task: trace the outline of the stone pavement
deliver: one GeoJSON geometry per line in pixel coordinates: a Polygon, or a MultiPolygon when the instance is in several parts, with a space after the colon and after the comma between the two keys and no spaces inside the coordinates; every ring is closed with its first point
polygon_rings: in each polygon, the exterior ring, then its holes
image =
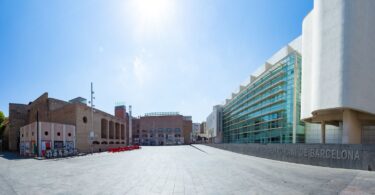
{"type": "Polygon", "coordinates": [[[235,194],[358,194],[375,194],[375,173],[366,171],[329,168],[289,163],[259,158],[225,151],[202,145],[192,146],[155,146],[143,147],[139,150],[117,153],[102,153],[65,159],[51,160],[19,159],[0,155],[0,194],[138,194],[142,195],[149,194],[235,194]]]}

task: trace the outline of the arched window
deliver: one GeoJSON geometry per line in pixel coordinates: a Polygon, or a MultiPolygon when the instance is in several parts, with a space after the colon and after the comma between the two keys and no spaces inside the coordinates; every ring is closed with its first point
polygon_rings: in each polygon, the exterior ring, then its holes
{"type": "Polygon", "coordinates": [[[101,119],[101,138],[102,138],[106,139],[108,135],[107,136],[108,121],[105,119],[101,119]]]}
{"type": "Polygon", "coordinates": [[[120,139],[120,124],[119,123],[115,123],[115,127],[116,133],[115,131],[116,139],[120,139]]]}
{"type": "Polygon", "coordinates": [[[114,139],[115,138],[114,135],[115,134],[114,123],[113,121],[109,121],[109,139],[114,139]]]}

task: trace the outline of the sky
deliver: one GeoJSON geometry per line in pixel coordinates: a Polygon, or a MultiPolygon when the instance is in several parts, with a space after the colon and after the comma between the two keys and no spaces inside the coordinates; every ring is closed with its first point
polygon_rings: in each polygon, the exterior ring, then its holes
{"type": "Polygon", "coordinates": [[[112,114],[116,103],[121,102],[133,106],[133,116],[140,116],[150,112],[178,112],[184,115],[192,116],[194,122],[203,122],[210,113],[214,105],[220,104],[253,72],[277,51],[301,34],[303,18],[312,10],[313,0],[125,0],[121,1],[111,0],[77,0],[38,1],[2,0],[0,4],[0,110],[8,115],[9,103],[28,103],[47,91],[50,97],[67,101],[79,96],[90,99],[90,82],[94,82],[95,99],[94,103],[96,108],[112,114]]]}

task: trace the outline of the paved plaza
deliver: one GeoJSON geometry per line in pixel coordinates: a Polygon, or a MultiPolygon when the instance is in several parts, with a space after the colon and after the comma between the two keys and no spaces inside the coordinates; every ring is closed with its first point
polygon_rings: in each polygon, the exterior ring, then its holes
{"type": "Polygon", "coordinates": [[[55,160],[45,160],[23,159],[13,158],[10,154],[0,155],[0,194],[139,194],[143,195],[152,194],[279,194],[375,194],[375,172],[329,168],[296,164],[270,160],[234,153],[201,145],[192,146],[157,146],[143,147],[139,150],[117,153],[103,153],[71,158],[55,160]]]}

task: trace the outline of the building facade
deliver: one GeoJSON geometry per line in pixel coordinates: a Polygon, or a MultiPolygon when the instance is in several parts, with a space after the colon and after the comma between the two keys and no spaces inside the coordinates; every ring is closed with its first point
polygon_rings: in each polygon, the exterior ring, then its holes
{"type": "Polygon", "coordinates": [[[192,137],[191,139],[192,143],[196,143],[194,142],[198,141],[198,136],[200,132],[200,123],[192,123],[192,134],[191,138],[192,137]]]}
{"type": "Polygon", "coordinates": [[[198,136],[198,141],[204,141],[204,142],[208,140],[208,133],[206,123],[206,121],[203,121],[200,125],[200,132],[198,136]]]}
{"type": "Polygon", "coordinates": [[[222,124],[223,106],[221,105],[217,105],[213,107],[213,110],[210,114],[206,119],[206,126],[208,137],[211,143],[221,143],[222,141],[222,124]]]}
{"type": "Polygon", "coordinates": [[[271,57],[261,68],[241,85],[238,90],[232,93],[231,97],[226,100],[223,110],[223,142],[228,143],[299,143],[304,142],[304,123],[300,121],[300,101],[301,79],[301,37],[298,37],[271,57]]]}
{"type": "MultiPolygon", "coordinates": [[[[9,131],[8,135],[9,149],[12,151],[20,151],[21,138],[25,141],[31,142],[44,141],[46,142],[51,141],[52,137],[47,135],[56,134],[60,132],[62,137],[63,131],[54,131],[55,123],[58,129],[61,126],[74,127],[74,131],[70,133],[75,142],[74,146],[81,152],[90,152],[103,151],[111,147],[125,146],[128,142],[128,138],[126,128],[127,121],[124,113],[126,113],[125,106],[120,106],[115,108],[116,112],[116,116],[104,112],[97,109],[92,110],[91,107],[87,106],[81,98],[68,102],[48,97],[48,92],[28,104],[15,104],[11,103],[9,106],[9,131]],[[46,140],[36,140],[36,135],[29,137],[36,128],[30,128],[30,125],[34,127],[37,123],[42,136],[46,134],[46,140]]],[[[39,142],[39,147],[43,144],[39,142]]],[[[66,144],[62,147],[68,147],[66,144]]],[[[53,143],[48,144],[52,145],[53,143]]]]}
{"type": "Polygon", "coordinates": [[[176,112],[161,112],[157,113],[149,113],[142,116],[138,118],[133,118],[132,122],[133,124],[133,142],[142,145],[151,145],[155,146],[162,145],[176,145],[189,144],[191,143],[192,121],[191,117],[187,116],[183,116],[176,112]]]}
{"type": "Polygon", "coordinates": [[[68,155],[74,154],[76,146],[76,131],[74,125],[69,125],[56,123],[46,122],[34,122],[25,126],[21,127],[20,132],[20,154],[24,156],[32,156],[36,155],[40,150],[40,156],[45,156],[48,151],[56,150],[55,155],[57,155],[58,150],[61,154],[68,155]]]}
{"type": "Polygon", "coordinates": [[[371,0],[354,1],[350,0],[315,0],[313,9],[305,18],[303,22],[302,39],[302,98],[301,118],[306,122],[311,123],[306,128],[307,142],[355,144],[368,143],[375,143],[375,78],[374,74],[375,70],[375,37],[375,1],[371,0]]]}

